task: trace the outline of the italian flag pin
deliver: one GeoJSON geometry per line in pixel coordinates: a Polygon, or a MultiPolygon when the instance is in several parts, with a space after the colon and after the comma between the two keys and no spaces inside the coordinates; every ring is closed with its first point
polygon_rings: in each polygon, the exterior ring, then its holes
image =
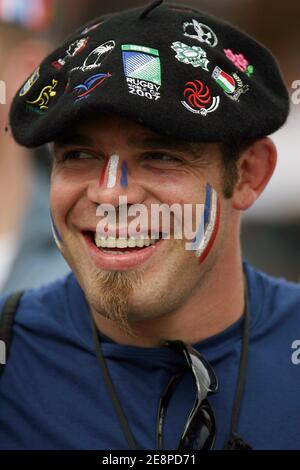
{"type": "Polygon", "coordinates": [[[235,91],[236,87],[235,81],[233,77],[228,74],[218,67],[214,67],[216,68],[213,71],[212,76],[216,81],[224,90],[226,92],[231,94],[235,91]]]}

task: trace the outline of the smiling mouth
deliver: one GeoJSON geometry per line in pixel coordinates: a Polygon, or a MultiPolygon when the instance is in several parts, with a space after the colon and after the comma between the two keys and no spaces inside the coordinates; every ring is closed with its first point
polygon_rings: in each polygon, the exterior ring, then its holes
{"type": "Polygon", "coordinates": [[[84,232],[84,235],[89,237],[90,241],[92,241],[97,248],[104,253],[109,254],[117,255],[128,254],[142,251],[146,249],[151,246],[155,245],[162,240],[162,234],[158,233],[155,237],[151,238],[147,236],[141,236],[124,238],[124,237],[117,238],[113,237],[101,237],[96,234],[98,233],[90,232],[84,232]]]}

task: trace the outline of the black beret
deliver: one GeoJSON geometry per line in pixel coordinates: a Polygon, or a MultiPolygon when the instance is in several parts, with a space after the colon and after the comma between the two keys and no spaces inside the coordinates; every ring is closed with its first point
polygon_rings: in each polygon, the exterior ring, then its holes
{"type": "Polygon", "coordinates": [[[109,113],[115,113],[141,124],[158,133],[184,140],[198,142],[241,142],[265,136],[277,130],[286,120],[289,110],[289,97],[277,64],[270,52],[255,40],[227,22],[186,6],[167,4],[157,1],[146,7],[133,9],[101,17],[84,26],[47,57],[26,81],[14,98],[10,113],[10,123],[15,140],[26,147],[34,147],[57,140],[70,127],[76,125],[85,119],[109,113]]]}

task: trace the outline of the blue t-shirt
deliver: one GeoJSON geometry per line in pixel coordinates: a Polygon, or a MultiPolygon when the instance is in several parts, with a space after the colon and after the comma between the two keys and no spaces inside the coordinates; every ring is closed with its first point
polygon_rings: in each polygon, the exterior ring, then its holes
{"type": "MultiPolygon", "coordinates": [[[[24,295],[17,313],[10,356],[0,381],[0,449],[47,449],[102,450],[128,449],[127,442],[122,432],[95,355],[89,311],[84,295],[73,274],[69,274],[64,278],[37,290],[28,290],[24,295]]],[[[273,279],[245,265],[249,286],[251,322],[250,327],[249,361],[237,432],[255,449],[300,449],[300,367],[297,352],[291,347],[300,342],[300,286],[281,280],[273,279]]],[[[159,399],[170,378],[181,365],[181,359],[177,353],[166,348],[146,348],[120,345],[102,336],[103,348],[111,376],[131,429],[140,449],[155,449],[156,416],[159,399]]],[[[217,425],[216,449],[223,448],[228,436],[240,356],[243,320],[240,319],[228,329],[193,346],[211,362],[219,381],[219,391],[208,398],[215,412],[217,425]]],[[[174,392],[166,414],[164,430],[166,449],[175,449],[195,398],[195,388],[192,375],[188,371],[174,392]]]]}

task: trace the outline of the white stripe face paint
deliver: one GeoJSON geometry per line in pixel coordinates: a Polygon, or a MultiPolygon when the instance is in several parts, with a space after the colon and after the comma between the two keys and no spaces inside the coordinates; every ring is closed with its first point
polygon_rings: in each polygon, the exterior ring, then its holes
{"type": "Polygon", "coordinates": [[[210,240],[215,227],[217,211],[217,196],[218,198],[216,191],[212,189],[212,202],[211,207],[210,220],[208,225],[205,231],[203,239],[202,238],[200,246],[198,249],[195,253],[197,258],[200,257],[206,248],[210,240]]]}
{"type": "Polygon", "coordinates": [[[118,155],[112,155],[109,160],[108,169],[108,175],[107,188],[112,188],[115,186],[117,178],[118,168],[120,159],[118,155]]]}
{"type": "Polygon", "coordinates": [[[51,227],[54,240],[59,250],[61,250],[61,243],[58,238],[55,230],[53,224],[52,220],[51,222],[51,227]]]}

